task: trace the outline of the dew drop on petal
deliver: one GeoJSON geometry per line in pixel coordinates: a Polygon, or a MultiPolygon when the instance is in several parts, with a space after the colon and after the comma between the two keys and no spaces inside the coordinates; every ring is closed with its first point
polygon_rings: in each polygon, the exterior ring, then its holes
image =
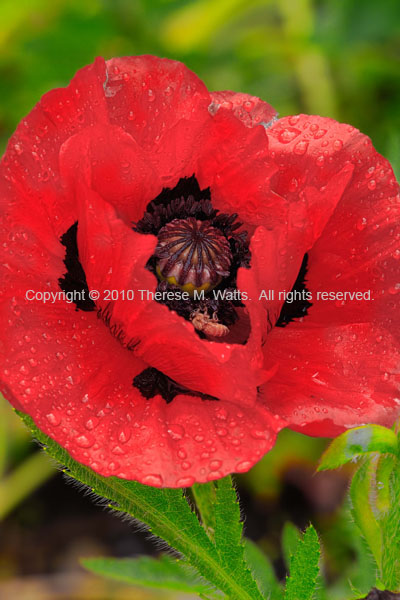
{"type": "Polygon", "coordinates": [[[367,223],[367,219],[364,217],[358,220],[356,224],[356,228],[360,231],[361,231],[366,228],[367,223]]]}
{"type": "Polygon", "coordinates": [[[212,471],[218,470],[222,465],[222,461],[220,460],[214,460],[209,463],[209,466],[212,471]]]}
{"type": "Polygon", "coordinates": [[[309,142],[305,141],[299,141],[295,146],[293,150],[294,153],[298,155],[304,155],[306,152],[308,148],[309,142]]]}
{"type": "Polygon", "coordinates": [[[194,483],[195,482],[194,477],[189,477],[191,476],[187,477],[181,478],[176,481],[176,485],[179,487],[191,487],[194,483]]]}
{"type": "Polygon", "coordinates": [[[238,463],[235,468],[237,472],[245,472],[249,470],[251,468],[252,464],[250,461],[242,461],[238,463]]]}
{"type": "Polygon", "coordinates": [[[94,443],[94,440],[84,435],[80,435],[76,438],[76,442],[80,447],[87,448],[91,447],[94,443]]]}
{"type": "Polygon", "coordinates": [[[177,424],[171,424],[168,429],[167,431],[171,438],[175,440],[179,440],[183,438],[185,433],[185,431],[183,427],[177,424]]]}
{"type": "Polygon", "coordinates": [[[58,426],[61,422],[61,420],[60,415],[54,412],[53,412],[46,414],[46,417],[50,424],[54,426],[58,426]]]}
{"type": "Polygon", "coordinates": [[[131,436],[131,430],[128,428],[123,428],[125,429],[121,429],[118,436],[118,441],[119,439],[120,443],[127,443],[129,440],[131,436]]]}
{"type": "Polygon", "coordinates": [[[292,128],[285,128],[280,131],[278,137],[279,141],[284,144],[289,143],[294,139],[300,134],[300,131],[296,129],[292,128]]]}

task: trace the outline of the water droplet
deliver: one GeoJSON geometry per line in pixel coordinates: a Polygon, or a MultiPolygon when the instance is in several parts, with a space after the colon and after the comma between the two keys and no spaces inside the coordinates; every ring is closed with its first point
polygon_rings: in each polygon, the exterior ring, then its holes
{"type": "Polygon", "coordinates": [[[293,150],[294,153],[298,155],[304,155],[306,152],[308,148],[309,144],[309,142],[305,141],[299,141],[295,146],[293,150]]]}
{"type": "Polygon", "coordinates": [[[280,131],[278,137],[279,141],[284,144],[289,143],[295,139],[300,133],[300,131],[296,129],[292,128],[285,128],[280,131]]]}
{"type": "Polygon", "coordinates": [[[216,411],[216,417],[221,420],[226,420],[227,418],[227,410],[224,408],[217,408],[216,411]]]}
{"type": "Polygon", "coordinates": [[[84,448],[88,448],[92,446],[95,440],[84,435],[80,435],[76,437],[76,442],[79,446],[84,448]]]}
{"type": "Polygon", "coordinates": [[[371,179],[368,183],[368,189],[371,190],[371,191],[376,189],[376,181],[373,179],[371,179]]]}
{"type": "Polygon", "coordinates": [[[319,139],[323,137],[327,132],[327,131],[328,130],[320,128],[322,129],[318,129],[314,134],[314,138],[316,139],[319,139]]]}
{"type": "Polygon", "coordinates": [[[60,424],[61,420],[60,416],[58,413],[54,412],[46,414],[46,417],[50,424],[54,426],[58,426],[60,424]]]}
{"type": "Polygon", "coordinates": [[[187,461],[183,461],[181,464],[181,467],[183,470],[187,470],[191,468],[191,463],[187,461]]]}
{"type": "Polygon", "coordinates": [[[217,435],[221,437],[222,437],[226,436],[228,432],[227,429],[223,428],[218,428],[216,431],[217,435]]]}
{"type": "Polygon", "coordinates": [[[259,429],[255,429],[251,431],[251,435],[256,439],[269,439],[270,435],[268,431],[258,430],[259,429]]]}
{"type": "Polygon", "coordinates": [[[236,465],[235,470],[238,472],[244,472],[248,471],[251,468],[252,464],[250,461],[241,461],[236,465]]]}
{"type": "Polygon", "coordinates": [[[194,483],[195,482],[194,477],[192,477],[188,476],[190,477],[181,478],[176,481],[176,485],[179,487],[191,487],[194,483]]]}
{"type": "Polygon", "coordinates": [[[220,460],[214,460],[209,463],[209,465],[211,470],[214,471],[218,470],[222,465],[222,461],[220,460]]]}
{"type": "Polygon", "coordinates": [[[98,423],[98,419],[95,417],[88,419],[85,424],[85,428],[88,430],[92,430],[96,427],[98,423]]]}
{"type": "Polygon", "coordinates": [[[183,427],[177,424],[171,424],[168,429],[167,431],[171,438],[175,440],[179,440],[183,438],[185,433],[185,431],[183,427]]]}
{"type": "Polygon", "coordinates": [[[131,430],[128,428],[123,428],[125,429],[121,429],[118,436],[118,440],[122,443],[127,443],[129,440],[131,436],[131,430]]]}
{"type": "Polygon", "coordinates": [[[333,146],[336,151],[338,151],[342,149],[343,145],[343,141],[338,139],[334,141],[333,146]]]}
{"type": "Polygon", "coordinates": [[[360,231],[361,231],[366,228],[367,223],[367,219],[364,217],[358,220],[356,224],[356,228],[360,231]]]}

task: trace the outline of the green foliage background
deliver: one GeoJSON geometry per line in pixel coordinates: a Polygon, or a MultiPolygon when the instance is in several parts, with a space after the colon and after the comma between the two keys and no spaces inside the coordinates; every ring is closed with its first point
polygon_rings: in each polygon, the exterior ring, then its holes
{"type": "Polygon", "coordinates": [[[399,167],[400,80],[399,76],[400,28],[398,0],[239,0],[84,0],[1,0],[0,7],[0,141],[2,148],[18,122],[48,89],[66,84],[78,68],[92,61],[96,55],[111,56],[149,53],[182,60],[202,78],[210,89],[232,89],[257,95],[274,105],[281,115],[303,112],[316,113],[350,123],[370,135],[377,149],[399,167]]]}

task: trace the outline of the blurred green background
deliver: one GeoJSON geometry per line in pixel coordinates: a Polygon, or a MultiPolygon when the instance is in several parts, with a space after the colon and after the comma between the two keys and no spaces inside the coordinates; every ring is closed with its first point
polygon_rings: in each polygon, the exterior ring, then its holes
{"type": "MultiPolygon", "coordinates": [[[[18,0],[0,0],[0,151],[18,123],[47,90],[67,84],[76,71],[99,55],[106,57],[148,53],[184,61],[213,90],[230,89],[257,95],[275,106],[281,116],[303,112],[329,116],[356,126],[371,137],[376,148],[391,161],[399,177],[400,171],[400,13],[398,0],[201,0],[18,0]]],[[[83,554],[109,554],[125,556],[152,551],[152,545],[111,516],[92,506],[91,501],[64,483],[46,457],[37,450],[7,403],[0,403],[0,508],[1,530],[0,563],[0,598],[39,600],[68,599],[159,598],[149,593],[106,584],[79,570],[76,560],[83,554]]],[[[349,532],[349,520],[340,508],[346,484],[346,474],[314,474],[315,464],[326,442],[284,431],[275,449],[248,474],[240,477],[239,485],[247,521],[247,531],[272,558],[281,576],[284,572],[279,541],[283,524],[288,518],[301,527],[311,518],[322,533],[328,567],[326,575],[332,584],[332,597],[344,598],[347,579],[367,572],[366,559],[349,532]]]]}
{"type": "Polygon", "coordinates": [[[257,95],[275,106],[282,116],[301,112],[316,113],[350,123],[370,135],[379,151],[396,163],[399,152],[400,92],[399,64],[400,52],[400,25],[398,0],[248,0],[194,0],[187,2],[171,0],[0,0],[0,136],[2,147],[19,121],[32,107],[43,93],[54,87],[65,85],[79,68],[93,61],[94,57],[150,53],[182,60],[203,79],[210,90],[231,89],[257,95]]]}

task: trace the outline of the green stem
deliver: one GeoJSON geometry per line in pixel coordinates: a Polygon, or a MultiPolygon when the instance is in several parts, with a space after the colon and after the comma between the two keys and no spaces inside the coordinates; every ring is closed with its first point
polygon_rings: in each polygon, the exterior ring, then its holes
{"type": "Polygon", "coordinates": [[[151,532],[165,541],[183,555],[192,566],[206,579],[232,599],[239,600],[263,600],[255,582],[251,580],[246,587],[240,585],[235,579],[235,573],[230,571],[228,566],[220,561],[216,548],[200,525],[196,516],[191,510],[180,489],[160,489],[113,477],[100,476],[89,468],[77,462],[61,447],[35,427],[34,423],[28,416],[18,413],[51,456],[66,467],[65,471],[68,476],[88,486],[95,493],[102,497],[112,500],[111,508],[128,514],[146,524],[151,532]]]}
{"type": "Polygon", "coordinates": [[[0,519],[4,519],[19,503],[55,473],[55,469],[48,458],[40,451],[31,455],[11,473],[0,481],[0,519]]]}

